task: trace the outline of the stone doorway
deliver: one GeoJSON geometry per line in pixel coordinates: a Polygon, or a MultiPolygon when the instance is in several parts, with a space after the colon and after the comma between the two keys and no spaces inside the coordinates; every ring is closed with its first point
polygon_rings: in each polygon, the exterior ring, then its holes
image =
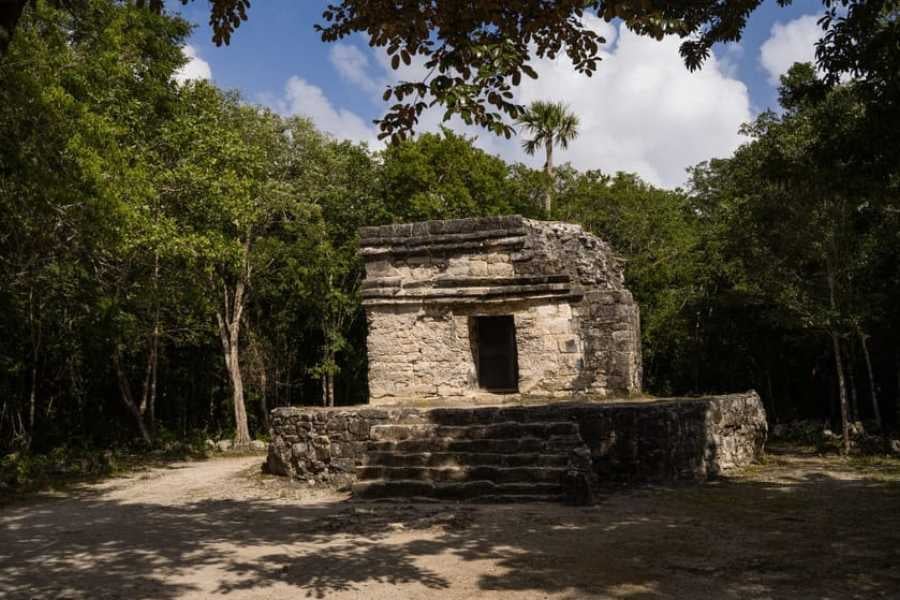
{"type": "Polygon", "coordinates": [[[486,316],[474,317],[477,346],[477,362],[479,387],[488,391],[498,393],[514,393],[518,391],[518,371],[515,323],[512,315],[486,316]]]}

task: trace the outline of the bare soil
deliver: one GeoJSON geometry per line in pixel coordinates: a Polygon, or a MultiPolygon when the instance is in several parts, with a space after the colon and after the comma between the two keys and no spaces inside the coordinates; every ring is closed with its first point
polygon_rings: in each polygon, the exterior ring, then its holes
{"type": "Polygon", "coordinates": [[[823,458],[794,449],[771,455],[765,464],[710,484],[611,489],[592,507],[531,504],[511,505],[377,504],[351,503],[345,494],[293,484],[260,474],[261,457],[228,458],[177,464],[51,496],[31,497],[0,509],[0,598],[117,598],[140,599],[199,598],[363,598],[374,600],[393,598],[632,598],[789,598],[793,599],[900,598],[900,460],[823,458]]]}

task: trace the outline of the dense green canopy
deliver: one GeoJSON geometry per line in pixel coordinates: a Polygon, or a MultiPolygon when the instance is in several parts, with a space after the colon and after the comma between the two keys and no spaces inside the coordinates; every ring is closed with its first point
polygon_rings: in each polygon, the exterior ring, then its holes
{"type": "MultiPolygon", "coordinates": [[[[530,62],[534,57],[554,57],[565,52],[578,72],[590,77],[600,66],[603,39],[591,26],[587,14],[609,21],[618,19],[635,32],[659,39],[668,34],[684,39],[679,50],[688,69],[698,69],[710,55],[714,44],[739,41],[750,15],[762,4],[762,0],[694,0],[690,2],[610,0],[484,0],[462,3],[457,0],[337,0],[323,10],[323,23],[300,23],[297,27],[315,27],[324,41],[331,42],[356,34],[363,34],[373,46],[386,48],[394,70],[418,57],[429,74],[420,80],[402,81],[385,89],[384,101],[395,100],[380,121],[381,136],[398,139],[411,133],[426,107],[438,105],[444,108],[446,120],[453,115],[509,138],[514,132],[511,122],[521,116],[527,108],[516,103],[512,90],[526,77],[538,77],[530,62]]],[[[817,46],[817,60],[833,84],[846,74],[865,82],[870,93],[898,101],[900,52],[900,4],[895,0],[822,0],[824,36],[817,46]]],[[[216,44],[227,44],[241,23],[252,13],[250,0],[209,0],[209,21],[216,44]]],[[[0,60],[4,55],[25,7],[40,0],[10,0],[0,3],[0,60]]],[[[118,0],[156,14],[165,12],[164,0],[118,0]]],[[[81,11],[86,0],[41,0],[63,9],[81,11]]],[[[788,5],[792,0],[778,0],[779,5],[788,5]]],[[[894,112],[893,124],[900,125],[894,112]]]]}
{"type": "MultiPolygon", "coordinates": [[[[356,403],[366,401],[365,320],[358,300],[362,266],[355,251],[361,224],[515,213],[541,218],[548,174],[486,154],[470,140],[446,130],[398,142],[381,151],[329,138],[307,120],[276,115],[206,83],[175,84],[188,24],[129,3],[91,0],[59,8],[41,1],[26,11],[0,68],[0,388],[0,450],[45,451],[62,445],[90,447],[231,434],[241,441],[265,433],[268,408],[284,404],[356,403]]],[[[550,173],[554,201],[551,217],[576,222],[609,241],[626,260],[627,281],[641,306],[646,390],[662,395],[758,389],[774,421],[800,416],[881,419],[895,426],[900,370],[900,173],[896,141],[882,124],[897,114],[897,95],[874,74],[850,85],[818,80],[810,66],[799,65],[783,79],[780,113],[766,113],[745,127],[751,140],[730,157],[694,167],[689,190],[660,190],[628,173],[580,172],[565,164],[550,173]]]]}

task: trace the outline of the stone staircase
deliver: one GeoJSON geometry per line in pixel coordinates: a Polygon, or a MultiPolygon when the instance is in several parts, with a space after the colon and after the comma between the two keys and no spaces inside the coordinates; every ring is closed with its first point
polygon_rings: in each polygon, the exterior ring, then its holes
{"type": "Polygon", "coordinates": [[[363,499],[414,498],[450,501],[473,500],[486,502],[533,501],[561,501],[570,495],[569,484],[574,456],[587,450],[576,423],[571,421],[523,422],[518,421],[478,422],[477,412],[469,412],[470,422],[462,424],[416,423],[373,425],[364,457],[355,469],[354,498],[363,499]]]}

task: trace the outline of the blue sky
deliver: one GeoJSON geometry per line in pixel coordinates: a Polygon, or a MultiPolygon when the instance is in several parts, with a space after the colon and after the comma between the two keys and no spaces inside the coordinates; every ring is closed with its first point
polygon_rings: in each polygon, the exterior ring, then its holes
{"type": "MultiPolygon", "coordinates": [[[[819,33],[813,17],[822,11],[820,2],[804,0],[783,8],[770,0],[753,14],[740,43],[715,48],[716,58],[692,75],[681,65],[677,53],[678,40],[655,41],[638,38],[620,26],[596,20],[590,23],[609,39],[597,75],[590,80],[575,74],[565,59],[534,64],[541,77],[519,91],[520,102],[542,99],[567,101],[582,118],[582,131],[577,142],[561,157],[577,167],[635,171],[655,184],[671,187],[684,183],[684,168],[705,159],[728,155],[741,141],[736,127],[765,109],[776,107],[776,76],[796,60],[809,60],[819,33]]],[[[182,76],[212,78],[220,87],[239,90],[248,101],[269,105],[280,112],[306,114],[331,134],[376,144],[373,121],[386,109],[380,97],[384,84],[404,75],[386,69],[382,52],[370,48],[362,36],[330,44],[323,43],[313,28],[327,2],[316,0],[258,0],[252,3],[248,19],[236,32],[229,46],[217,47],[211,42],[206,2],[194,2],[185,7],[171,6],[196,26],[185,52],[193,59],[182,76]]],[[[451,127],[477,137],[480,146],[507,159],[537,164],[539,160],[523,155],[517,143],[494,138],[491,134],[451,121],[451,127]]],[[[441,123],[437,112],[424,118],[423,130],[435,129],[441,123]]],[[[415,62],[405,75],[412,78],[418,73],[415,62]]]]}

